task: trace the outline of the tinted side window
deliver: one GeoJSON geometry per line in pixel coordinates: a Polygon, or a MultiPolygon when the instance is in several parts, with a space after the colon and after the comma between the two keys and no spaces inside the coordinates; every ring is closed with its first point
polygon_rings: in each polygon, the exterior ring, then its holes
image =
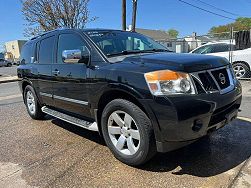
{"type": "Polygon", "coordinates": [[[210,53],[224,52],[229,51],[229,45],[227,44],[222,44],[218,45],[214,45],[213,49],[212,47],[212,52],[210,53]]]}
{"type": "Polygon", "coordinates": [[[34,55],[33,50],[33,43],[30,43],[26,44],[22,47],[20,59],[20,63],[23,64],[31,63],[31,57],[35,56],[34,55]]]}
{"type": "Polygon", "coordinates": [[[202,54],[210,53],[211,45],[205,45],[207,46],[203,46],[194,51],[193,52],[193,53],[202,54]]]}
{"type": "Polygon", "coordinates": [[[77,50],[77,49],[81,50],[82,56],[89,55],[89,52],[87,48],[86,42],[79,36],[75,34],[70,34],[70,33],[68,34],[61,34],[59,35],[58,44],[57,59],[57,63],[64,63],[62,57],[62,52],[65,50],[77,50]]]}
{"type": "Polygon", "coordinates": [[[48,64],[53,63],[53,54],[55,42],[55,37],[53,36],[51,37],[49,37],[44,39],[40,41],[38,57],[39,60],[37,61],[42,64],[48,64]]]}

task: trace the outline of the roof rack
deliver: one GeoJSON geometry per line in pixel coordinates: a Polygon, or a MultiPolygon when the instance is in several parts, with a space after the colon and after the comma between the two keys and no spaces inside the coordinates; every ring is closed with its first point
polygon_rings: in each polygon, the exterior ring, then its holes
{"type": "Polygon", "coordinates": [[[52,30],[44,32],[41,34],[30,39],[30,40],[34,40],[43,36],[47,34],[51,33],[55,31],[59,31],[65,29],[70,29],[68,28],[62,27],[64,28],[59,28],[52,30]]]}

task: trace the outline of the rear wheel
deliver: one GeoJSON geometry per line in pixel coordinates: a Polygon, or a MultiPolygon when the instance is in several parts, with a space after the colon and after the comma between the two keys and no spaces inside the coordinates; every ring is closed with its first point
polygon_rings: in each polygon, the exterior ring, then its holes
{"type": "Polygon", "coordinates": [[[156,153],[156,149],[153,132],[150,120],[146,115],[139,107],[132,103],[126,100],[122,99],[116,99],[108,103],[103,112],[102,115],[101,123],[104,140],[116,158],[125,163],[134,166],[142,164],[146,162],[156,153]]]}
{"type": "Polygon", "coordinates": [[[41,106],[40,106],[34,90],[30,85],[29,85],[25,87],[24,94],[24,101],[28,112],[31,118],[36,119],[43,119],[45,115],[41,110],[41,106]]]}
{"type": "Polygon", "coordinates": [[[249,78],[251,75],[250,76],[250,71],[249,67],[244,63],[242,62],[238,62],[233,64],[233,68],[236,78],[249,78]]]}
{"type": "Polygon", "coordinates": [[[13,64],[9,63],[8,62],[7,67],[11,67],[12,65],[13,64]]]}

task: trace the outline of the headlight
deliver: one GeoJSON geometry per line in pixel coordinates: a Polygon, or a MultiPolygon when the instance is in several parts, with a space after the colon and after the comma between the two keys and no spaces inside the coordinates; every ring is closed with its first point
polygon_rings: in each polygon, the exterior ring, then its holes
{"type": "Polygon", "coordinates": [[[159,70],[161,71],[157,71],[146,73],[144,74],[145,78],[150,90],[153,95],[161,95],[180,94],[195,94],[195,89],[189,74],[183,73],[167,70],[159,70]]]}

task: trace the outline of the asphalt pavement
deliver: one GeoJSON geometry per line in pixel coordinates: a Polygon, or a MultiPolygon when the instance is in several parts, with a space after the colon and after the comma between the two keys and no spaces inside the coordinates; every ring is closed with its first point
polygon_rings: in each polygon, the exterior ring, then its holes
{"type": "Polygon", "coordinates": [[[17,74],[17,67],[18,66],[14,65],[11,67],[0,67],[0,77],[1,75],[4,76],[16,76],[17,74]]]}
{"type": "MultiPolygon", "coordinates": [[[[0,187],[77,187],[192,187],[210,187],[214,188],[238,186],[249,187],[249,185],[237,184],[235,180],[240,176],[241,170],[246,168],[247,161],[251,154],[251,124],[248,119],[241,120],[237,120],[214,133],[210,137],[206,137],[182,149],[164,154],[157,154],[153,159],[143,166],[136,168],[130,167],[116,160],[100,138],[98,133],[89,131],[48,116],[46,120],[40,121],[32,120],[26,111],[17,83],[11,83],[0,84],[0,187]]],[[[240,115],[250,117],[250,100],[249,96],[244,96],[242,105],[240,115]]]]}

